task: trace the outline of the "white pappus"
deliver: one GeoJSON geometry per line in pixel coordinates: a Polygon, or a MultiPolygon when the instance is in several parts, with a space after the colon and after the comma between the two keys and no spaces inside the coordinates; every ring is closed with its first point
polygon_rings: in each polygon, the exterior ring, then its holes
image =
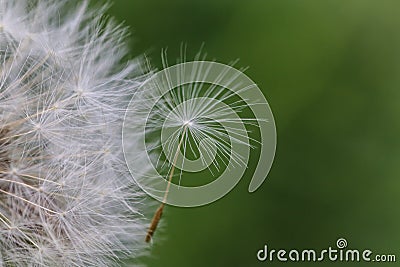
{"type": "Polygon", "coordinates": [[[35,1],[23,0],[0,0],[0,266],[118,266],[127,255],[134,257],[142,252],[144,235],[147,227],[140,212],[143,207],[143,194],[134,183],[124,160],[121,143],[121,130],[125,109],[132,95],[142,81],[140,60],[130,61],[121,66],[121,62],[128,52],[125,45],[126,29],[103,16],[106,7],[88,8],[88,1],[81,1],[77,4],[64,0],[35,1]]]}

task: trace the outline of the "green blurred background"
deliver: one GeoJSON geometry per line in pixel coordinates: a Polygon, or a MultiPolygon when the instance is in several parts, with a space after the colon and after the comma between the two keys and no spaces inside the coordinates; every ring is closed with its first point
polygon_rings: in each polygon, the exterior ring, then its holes
{"type": "Polygon", "coordinates": [[[247,192],[251,172],[224,198],[210,205],[192,209],[167,207],[163,219],[163,229],[156,233],[155,241],[151,247],[151,257],[142,259],[149,267],[263,266],[398,266],[392,263],[348,263],[344,262],[300,263],[258,262],[256,252],[266,244],[275,249],[323,249],[335,245],[337,238],[347,238],[349,249],[371,249],[374,253],[395,254],[400,261],[400,215],[398,207],[400,195],[400,0],[252,0],[248,1],[206,0],[198,1],[156,0],[115,0],[109,13],[129,25],[133,34],[132,55],[148,54],[155,66],[160,68],[160,50],[168,46],[168,55],[173,59],[178,57],[181,43],[188,43],[188,56],[197,53],[203,41],[210,59],[214,58],[223,63],[240,58],[237,67],[250,67],[246,72],[259,86],[267,98],[274,113],[277,127],[278,143],[275,161],[268,178],[259,190],[251,194],[247,192]]]}

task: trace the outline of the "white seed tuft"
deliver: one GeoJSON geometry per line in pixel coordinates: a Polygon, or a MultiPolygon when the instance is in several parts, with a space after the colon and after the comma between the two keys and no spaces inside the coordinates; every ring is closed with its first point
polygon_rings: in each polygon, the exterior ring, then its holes
{"type": "Polygon", "coordinates": [[[141,83],[140,61],[131,61],[121,67],[120,63],[127,51],[124,42],[126,29],[103,17],[104,7],[89,10],[87,0],[73,6],[66,0],[35,1],[23,0],[0,1],[0,266],[118,266],[121,259],[130,254],[136,255],[140,254],[146,227],[139,212],[143,196],[140,190],[135,186],[124,161],[121,145],[121,132],[124,113],[130,97],[141,83]]]}

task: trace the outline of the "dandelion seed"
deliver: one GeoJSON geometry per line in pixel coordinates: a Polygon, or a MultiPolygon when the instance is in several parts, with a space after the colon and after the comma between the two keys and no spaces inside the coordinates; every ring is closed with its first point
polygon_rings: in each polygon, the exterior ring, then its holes
{"type": "MultiPolygon", "coordinates": [[[[228,81],[232,88],[241,88],[239,84],[235,84],[235,77],[230,77],[220,73],[215,84],[208,84],[204,82],[193,82],[185,83],[183,79],[191,76],[191,80],[201,80],[204,75],[208,76],[210,69],[201,61],[197,61],[191,66],[197,66],[189,70],[185,69],[185,63],[173,66],[173,72],[169,73],[164,55],[164,68],[158,78],[149,80],[136,94],[131,103],[126,115],[124,140],[134,139],[139,141],[132,146],[125,145],[125,152],[135,177],[144,190],[161,202],[150,224],[145,240],[150,242],[161,219],[166,203],[170,203],[180,188],[183,176],[190,176],[190,172],[208,171],[208,176],[216,177],[227,168],[243,167],[247,165],[246,150],[250,149],[249,140],[249,133],[245,125],[257,124],[253,118],[242,118],[238,115],[252,103],[247,102],[231,91],[218,85],[218,79],[228,81]],[[143,158],[149,158],[154,167],[147,172],[140,169],[145,165],[143,158]],[[177,187],[173,186],[173,177],[178,177],[177,187]]],[[[252,87],[241,89],[246,91],[252,87]]]]}

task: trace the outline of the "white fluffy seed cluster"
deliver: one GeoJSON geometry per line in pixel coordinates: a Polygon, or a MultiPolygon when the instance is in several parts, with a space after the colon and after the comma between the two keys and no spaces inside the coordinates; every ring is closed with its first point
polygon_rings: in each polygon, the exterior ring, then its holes
{"type": "Polygon", "coordinates": [[[0,266],[118,266],[125,256],[134,257],[140,253],[146,228],[140,212],[143,195],[134,184],[124,161],[121,142],[121,131],[125,109],[133,93],[141,83],[139,61],[131,61],[122,66],[120,62],[126,55],[127,50],[124,44],[126,29],[103,17],[104,7],[89,9],[86,1],[55,0],[0,0],[0,266]]]}

